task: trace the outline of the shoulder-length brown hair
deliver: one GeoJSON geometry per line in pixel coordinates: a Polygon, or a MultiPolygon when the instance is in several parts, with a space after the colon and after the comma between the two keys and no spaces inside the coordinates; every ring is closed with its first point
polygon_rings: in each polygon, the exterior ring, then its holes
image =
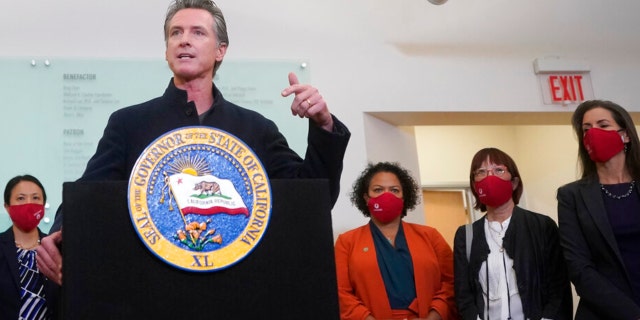
{"type": "Polygon", "coordinates": [[[516,188],[512,193],[512,198],[516,206],[519,202],[523,191],[523,184],[517,167],[514,160],[506,153],[496,148],[485,148],[478,151],[474,156],[471,163],[469,178],[471,189],[475,199],[474,208],[483,212],[487,210],[485,205],[479,201],[479,196],[474,187],[475,180],[474,175],[475,171],[481,167],[483,162],[488,159],[492,162],[499,165],[504,165],[511,175],[511,182],[514,178],[518,178],[518,184],[516,188]]]}

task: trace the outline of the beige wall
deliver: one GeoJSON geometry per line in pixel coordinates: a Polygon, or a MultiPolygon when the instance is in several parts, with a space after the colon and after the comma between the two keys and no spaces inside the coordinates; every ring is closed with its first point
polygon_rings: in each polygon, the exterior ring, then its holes
{"type": "Polygon", "coordinates": [[[507,126],[419,126],[415,128],[421,181],[424,186],[450,186],[455,185],[468,186],[468,172],[471,160],[476,151],[485,147],[494,146],[503,150],[508,153],[513,153],[516,147],[514,138],[515,134],[515,127],[507,126]]]}
{"type": "Polygon", "coordinates": [[[517,146],[516,153],[512,155],[517,162],[523,181],[525,189],[526,205],[527,209],[548,215],[557,221],[557,211],[556,190],[562,185],[577,179],[577,141],[570,125],[564,126],[517,126],[516,135],[517,146]]]}
{"type": "Polygon", "coordinates": [[[571,127],[558,125],[500,125],[498,126],[419,126],[415,128],[421,182],[423,186],[434,187],[468,186],[468,171],[472,157],[480,149],[486,147],[496,147],[508,153],[518,165],[524,186],[522,205],[528,209],[545,214],[557,220],[555,193],[558,187],[576,179],[577,147],[571,127]]]}

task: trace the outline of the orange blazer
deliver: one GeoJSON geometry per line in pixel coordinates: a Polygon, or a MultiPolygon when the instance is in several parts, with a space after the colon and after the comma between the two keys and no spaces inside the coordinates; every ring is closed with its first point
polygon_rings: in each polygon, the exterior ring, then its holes
{"type": "MultiPolygon", "coordinates": [[[[340,235],[335,245],[338,289],[341,319],[363,319],[370,314],[377,319],[390,319],[392,315],[383,280],[378,267],[376,252],[369,223],[340,235]]],[[[456,314],[454,296],[453,261],[452,250],[439,232],[434,228],[422,225],[402,222],[403,229],[412,258],[417,298],[411,306],[416,306],[420,317],[426,317],[429,311],[434,309],[445,319],[454,319],[456,314]]]]}

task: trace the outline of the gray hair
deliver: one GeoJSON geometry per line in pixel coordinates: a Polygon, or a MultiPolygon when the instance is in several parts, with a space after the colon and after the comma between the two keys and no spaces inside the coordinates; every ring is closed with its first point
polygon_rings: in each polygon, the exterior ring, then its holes
{"type": "MultiPolygon", "coordinates": [[[[215,25],[212,27],[217,37],[218,45],[224,45],[228,46],[229,42],[226,23],[225,19],[221,10],[212,0],[174,0],[167,10],[164,26],[165,43],[168,40],[169,24],[171,20],[177,12],[183,9],[200,9],[205,10],[211,14],[214,20],[215,25]]],[[[223,61],[217,61],[214,65],[214,75],[217,70],[222,62],[223,61]]]]}

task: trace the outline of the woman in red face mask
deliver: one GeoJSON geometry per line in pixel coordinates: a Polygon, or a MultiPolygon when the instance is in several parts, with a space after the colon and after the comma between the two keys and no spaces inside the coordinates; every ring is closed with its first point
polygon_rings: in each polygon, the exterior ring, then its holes
{"type": "Polygon", "coordinates": [[[46,194],[42,185],[38,179],[30,175],[23,175],[12,178],[7,184],[4,193],[4,206],[13,223],[11,227],[0,235],[0,289],[0,319],[53,319],[53,300],[55,286],[49,283],[39,271],[35,259],[35,250],[44,234],[37,226],[40,221],[44,216],[44,205],[46,201],[46,194]]]}
{"type": "Polygon", "coordinates": [[[338,237],[335,247],[339,298],[341,319],[456,319],[456,314],[453,297],[453,263],[452,250],[438,231],[431,227],[403,222],[402,218],[419,202],[419,186],[407,171],[396,163],[383,162],[369,165],[355,182],[351,194],[351,202],[370,220],[368,224],[342,234],[338,237]]]}
{"type": "Polygon", "coordinates": [[[457,307],[463,320],[485,319],[508,320],[541,319],[572,319],[572,299],[570,285],[559,241],[558,228],[555,222],[547,216],[529,211],[517,206],[523,191],[522,181],[516,165],[510,156],[497,148],[486,148],[477,152],[473,158],[470,170],[470,186],[475,199],[475,208],[487,214],[468,228],[462,226],[457,230],[454,240],[455,291],[457,307]]]}
{"type": "Polygon", "coordinates": [[[637,185],[640,180],[640,141],[630,114],[620,106],[610,101],[592,100],[578,106],[572,117],[572,125],[578,139],[579,161],[582,172],[581,179],[559,188],[557,193],[560,236],[571,279],[580,298],[575,319],[640,319],[640,193],[637,185]]]}

